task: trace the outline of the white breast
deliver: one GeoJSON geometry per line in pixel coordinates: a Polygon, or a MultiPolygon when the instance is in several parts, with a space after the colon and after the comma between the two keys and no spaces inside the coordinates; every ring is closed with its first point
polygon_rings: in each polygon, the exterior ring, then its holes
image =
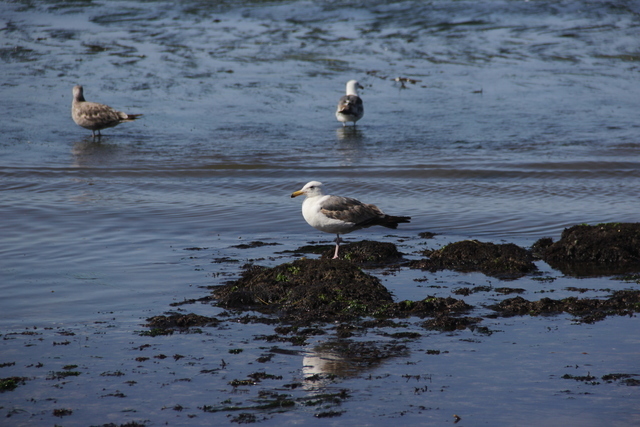
{"type": "Polygon", "coordinates": [[[330,218],[323,214],[321,211],[322,202],[331,196],[325,195],[324,196],[312,197],[307,197],[302,205],[302,214],[307,223],[313,227],[321,231],[334,234],[345,234],[354,230],[354,224],[352,223],[330,218]]]}

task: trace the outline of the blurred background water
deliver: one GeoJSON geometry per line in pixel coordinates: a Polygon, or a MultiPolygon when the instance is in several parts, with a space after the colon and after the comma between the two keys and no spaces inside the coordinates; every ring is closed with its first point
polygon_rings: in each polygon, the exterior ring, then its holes
{"type": "MultiPolygon", "coordinates": [[[[453,240],[461,238],[513,242],[527,247],[543,236],[558,238],[564,228],[579,223],[638,222],[640,179],[640,84],[640,3],[631,1],[473,1],[280,1],[82,1],[14,1],[0,3],[0,257],[1,327],[7,330],[33,325],[88,322],[99,313],[117,313],[124,318],[138,319],[143,311],[164,310],[168,302],[198,295],[198,286],[214,284],[210,276],[186,261],[185,248],[203,247],[216,256],[242,258],[237,241],[279,242],[278,250],[294,249],[311,241],[333,239],[309,227],[301,217],[299,201],[288,196],[310,180],[321,180],[330,192],[376,204],[388,213],[414,217],[396,233],[410,240],[425,230],[453,240]],[[70,119],[71,88],[82,83],[86,99],[145,116],[141,120],[105,130],[99,143],[70,119]],[[349,79],[360,80],[366,115],[355,128],[344,128],[334,118],[335,105],[349,79]]],[[[347,238],[384,239],[385,231],[370,229],[347,238]]]]}

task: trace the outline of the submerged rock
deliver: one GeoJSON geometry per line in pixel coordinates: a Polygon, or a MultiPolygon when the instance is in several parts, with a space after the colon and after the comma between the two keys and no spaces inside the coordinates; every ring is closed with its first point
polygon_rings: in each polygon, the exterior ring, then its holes
{"type": "Polygon", "coordinates": [[[410,267],[434,271],[449,269],[464,272],[481,272],[489,276],[505,279],[515,279],[537,270],[537,268],[533,262],[533,255],[525,249],[511,243],[505,244],[484,243],[476,240],[467,240],[449,244],[438,250],[426,251],[422,254],[430,258],[411,262],[410,267]]]}
{"type": "Polygon", "coordinates": [[[563,274],[575,276],[596,276],[640,272],[640,223],[608,223],[593,226],[587,225],[577,225],[564,230],[559,241],[555,242],[548,238],[540,239],[534,246],[540,257],[553,268],[560,270],[563,274]]]}

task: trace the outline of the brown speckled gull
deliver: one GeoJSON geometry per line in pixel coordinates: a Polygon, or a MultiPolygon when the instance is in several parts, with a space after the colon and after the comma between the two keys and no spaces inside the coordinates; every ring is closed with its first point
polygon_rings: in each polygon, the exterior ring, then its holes
{"type": "Polygon", "coordinates": [[[83,87],[77,84],[73,89],[72,118],[77,125],[92,131],[92,136],[95,138],[97,130],[99,138],[101,135],[99,130],[116,126],[124,122],[131,122],[143,114],[128,114],[114,109],[106,105],[92,102],[86,102],[83,93],[83,87]]]}

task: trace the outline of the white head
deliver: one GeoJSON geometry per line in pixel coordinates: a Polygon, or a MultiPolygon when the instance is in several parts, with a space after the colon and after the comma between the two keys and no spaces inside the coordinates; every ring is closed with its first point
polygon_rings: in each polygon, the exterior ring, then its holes
{"type": "Polygon", "coordinates": [[[308,197],[313,197],[325,195],[322,190],[323,188],[323,183],[316,181],[312,181],[307,183],[303,188],[291,194],[292,198],[302,195],[306,195],[308,197]]]}
{"type": "Polygon", "coordinates": [[[364,87],[356,80],[351,80],[347,82],[346,87],[346,95],[353,95],[358,96],[357,89],[364,89],[364,87]]]}

